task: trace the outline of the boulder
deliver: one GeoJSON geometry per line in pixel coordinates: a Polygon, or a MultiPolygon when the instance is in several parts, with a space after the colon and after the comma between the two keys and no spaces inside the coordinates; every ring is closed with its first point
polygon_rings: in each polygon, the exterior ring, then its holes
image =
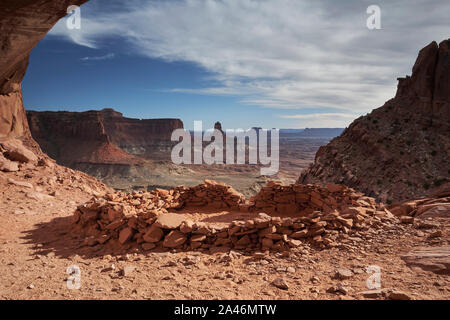
{"type": "Polygon", "coordinates": [[[166,236],[163,242],[163,246],[167,248],[175,248],[180,246],[185,243],[187,239],[186,235],[181,232],[177,230],[173,230],[166,236]]]}
{"type": "MultiPolygon", "coordinates": [[[[438,203],[431,205],[427,206],[423,206],[418,209],[421,209],[420,214],[420,218],[427,218],[446,217],[450,217],[450,203],[438,203]]],[[[419,216],[419,210],[417,212],[417,216],[419,216]]]]}
{"type": "Polygon", "coordinates": [[[182,223],[185,219],[183,216],[175,213],[165,213],[167,214],[162,214],[158,216],[157,220],[155,222],[155,226],[164,229],[172,230],[174,229],[178,229],[182,223]]]}
{"type": "Polygon", "coordinates": [[[424,270],[433,272],[439,274],[450,275],[450,245],[435,247],[424,247],[415,249],[411,251],[407,254],[401,257],[409,267],[418,267],[424,270]]]}
{"type": "Polygon", "coordinates": [[[25,163],[32,163],[37,162],[38,158],[35,154],[24,146],[20,140],[14,139],[9,139],[0,141],[0,146],[3,151],[4,157],[10,160],[25,163]]]}
{"type": "Polygon", "coordinates": [[[164,235],[164,233],[162,229],[154,225],[152,225],[144,235],[143,238],[144,241],[150,243],[155,243],[161,240],[164,235]]]}
{"type": "Polygon", "coordinates": [[[130,240],[133,235],[133,230],[131,228],[127,227],[127,228],[122,229],[119,234],[119,242],[122,244],[126,243],[129,239],[130,240]]]}
{"type": "Polygon", "coordinates": [[[19,167],[17,162],[14,162],[7,159],[0,153],[0,171],[9,172],[14,172],[19,170],[19,167]]]}

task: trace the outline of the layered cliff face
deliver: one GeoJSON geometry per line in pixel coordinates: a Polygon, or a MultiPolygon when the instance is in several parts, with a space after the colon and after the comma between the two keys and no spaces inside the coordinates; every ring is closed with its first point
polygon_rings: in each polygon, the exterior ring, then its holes
{"type": "Polygon", "coordinates": [[[181,178],[191,171],[176,166],[169,162],[172,147],[171,136],[173,130],[184,127],[182,121],[177,119],[150,119],[144,120],[125,118],[122,114],[111,109],[106,109],[99,111],[75,112],[46,112],[26,111],[31,133],[33,137],[39,144],[44,152],[61,164],[82,171],[103,181],[112,187],[122,190],[130,190],[134,188],[146,188],[150,186],[168,186],[182,184],[187,181],[181,178]],[[151,161],[163,159],[167,161],[151,161]]]}
{"type": "Polygon", "coordinates": [[[103,164],[114,164],[135,165],[142,162],[141,156],[151,159],[170,159],[171,137],[173,130],[184,127],[182,121],[178,119],[150,119],[144,120],[125,118],[122,114],[111,109],[106,109],[99,111],[75,112],[45,112],[27,111],[27,116],[32,136],[45,152],[60,163],[69,166],[78,168],[80,163],[103,164]]]}
{"type": "Polygon", "coordinates": [[[314,164],[302,172],[298,180],[299,183],[321,183],[332,182],[345,184],[384,201],[394,201],[424,196],[450,179],[450,39],[439,43],[433,42],[421,50],[412,71],[412,75],[399,79],[397,95],[382,106],[366,116],[356,119],[343,133],[317,152],[314,164]]]}
{"type": "Polygon", "coordinates": [[[112,143],[117,145],[124,150],[131,154],[151,159],[155,159],[170,160],[170,151],[173,145],[171,141],[171,135],[174,130],[183,128],[183,122],[179,119],[136,119],[123,117],[121,113],[117,112],[112,109],[105,109],[100,112],[103,122],[105,130],[112,143]]]}
{"type": "Polygon", "coordinates": [[[101,112],[95,111],[90,111],[81,113],[73,112],[43,112],[27,111],[27,117],[32,136],[39,144],[44,152],[61,164],[75,168],[84,163],[99,164],[118,164],[131,165],[141,163],[140,159],[127,153],[112,142],[108,134],[105,130],[104,121],[101,112]]]}
{"type": "Polygon", "coordinates": [[[82,173],[71,170],[57,165],[43,153],[31,136],[22,99],[21,82],[25,74],[28,63],[30,52],[60,18],[66,15],[68,5],[80,5],[88,0],[1,0],[0,5],[0,175],[1,189],[4,190],[1,203],[5,206],[1,211],[6,213],[5,207],[17,213],[25,214],[27,210],[35,210],[39,213],[48,212],[48,208],[63,199],[78,201],[112,191],[99,181],[82,173]],[[21,212],[18,208],[26,210],[21,212]],[[4,192],[9,192],[8,197],[4,192]]]}
{"type": "Polygon", "coordinates": [[[29,132],[22,100],[21,83],[27,69],[30,52],[35,46],[46,34],[58,20],[67,14],[67,6],[72,5],[80,5],[88,0],[1,0],[0,5],[0,137],[20,137],[28,143],[33,144],[32,139],[29,139],[29,132]]]}

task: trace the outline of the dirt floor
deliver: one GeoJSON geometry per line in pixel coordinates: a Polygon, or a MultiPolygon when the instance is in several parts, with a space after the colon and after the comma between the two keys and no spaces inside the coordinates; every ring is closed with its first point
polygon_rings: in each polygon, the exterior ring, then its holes
{"type": "MultiPolygon", "coordinates": [[[[109,252],[100,245],[92,247],[86,246],[82,238],[72,232],[72,215],[77,206],[91,198],[90,194],[73,183],[55,187],[41,186],[48,193],[54,188],[58,189],[56,195],[43,200],[30,198],[28,188],[9,183],[7,178],[30,182],[36,189],[37,177],[25,177],[26,173],[0,175],[1,196],[0,214],[0,299],[366,299],[373,298],[450,299],[450,276],[407,266],[401,257],[414,248],[423,247],[434,247],[448,245],[448,236],[432,237],[434,230],[417,230],[411,225],[399,224],[382,231],[376,230],[344,237],[339,247],[318,251],[307,244],[283,253],[268,252],[262,253],[239,251],[224,252],[220,250],[191,252],[162,251],[150,252],[137,251],[109,252]],[[366,272],[368,266],[378,266],[381,270],[381,290],[373,290],[368,293],[367,281],[372,274],[366,272]],[[78,275],[68,273],[67,268],[77,266],[81,272],[79,289],[74,289],[75,282],[67,280],[78,275]]],[[[216,213],[208,212],[182,212],[195,220],[209,219],[217,224],[224,220],[245,218],[245,214],[225,212],[216,213]]],[[[442,226],[448,231],[448,222],[443,221],[442,226]]]]}

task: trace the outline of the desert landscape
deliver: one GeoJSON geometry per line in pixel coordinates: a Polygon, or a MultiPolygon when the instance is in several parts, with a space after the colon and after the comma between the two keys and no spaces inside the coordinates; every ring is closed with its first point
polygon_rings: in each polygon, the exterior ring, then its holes
{"type": "MultiPolygon", "coordinates": [[[[147,119],[143,120],[124,118],[122,114],[111,109],[105,109],[100,111],[74,112],[45,112],[27,111],[27,118],[32,136],[39,144],[43,151],[62,165],[84,172],[101,180],[116,190],[129,191],[144,189],[149,190],[157,187],[168,188],[179,185],[193,186],[201,183],[205,179],[216,179],[228,183],[247,196],[255,195],[269,178],[260,175],[260,166],[247,163],[240,165],[191,165],[187,164],[177,165],[171,161],[171,151],[175,143],[171,139],[172,131],[183,127],[183,122],[179,119],[147,119]]],[[[272,179],[277,179],[287,183],[294,183],[298,176],[298,171],[305,168],[313,162],[315,154],[319,147],[326,144],[341,133],[343,129],[326,129],[280,130],[280,171],[272,179]]]]}
{"type": "MultiPolygon", "coordinates": [[[[430,43],[419,51],[410,76],[399,78],[396,95],[382,106],[356,119],[346,128],[281,129],[279,146],[280,168],[276,175],[260,175],[261,164],[180,164],[171,163],[170,153],[174,145],[170,133],[187,125],[179,118],[133,118],[111,108],[86,111],[41,111],[23,105],[22,83],[32,50],[67,12],[67,6],[84,4],[85,0],[5,1],[0,2],[0,257],[0,300],[69,299],[182,300],[450,300],[450,39],[430,43]]],[[[222,118],[208,126],[219,128],[222,118]]]]}

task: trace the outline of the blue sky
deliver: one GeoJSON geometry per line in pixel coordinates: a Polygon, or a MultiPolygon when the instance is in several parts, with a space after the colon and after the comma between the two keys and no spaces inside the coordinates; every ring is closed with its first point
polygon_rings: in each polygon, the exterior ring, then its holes
{"type": "Polygon", "coordinates": [[[30,65],[23,83],[25,108],[36,110],[62,110],[81,111],[105,108],[113,108],[129,117],[144,118],[182,118],[186,128],[192,129],[194,120],[202,120],[209,128],[219,119],[225,128],[246,128],[254,126],[269,128],[344,127],[354,119],[381,105],[394,95],[397,77],[409,74],[419,49],[433,40],[440,41],[448,37],[450,5],[448,1],[435,1],[431,4],[426,1],[380,1],[382,30],[368,30],[366,26],[367,8],[372,1],[346,1],[345,5],[329,0],[314,1],[288,0],[230,0],[118,1],[92,0],[81,7],[81,30],[69,30],[63,18],[49,34],[32,52],[30,65]]]}

